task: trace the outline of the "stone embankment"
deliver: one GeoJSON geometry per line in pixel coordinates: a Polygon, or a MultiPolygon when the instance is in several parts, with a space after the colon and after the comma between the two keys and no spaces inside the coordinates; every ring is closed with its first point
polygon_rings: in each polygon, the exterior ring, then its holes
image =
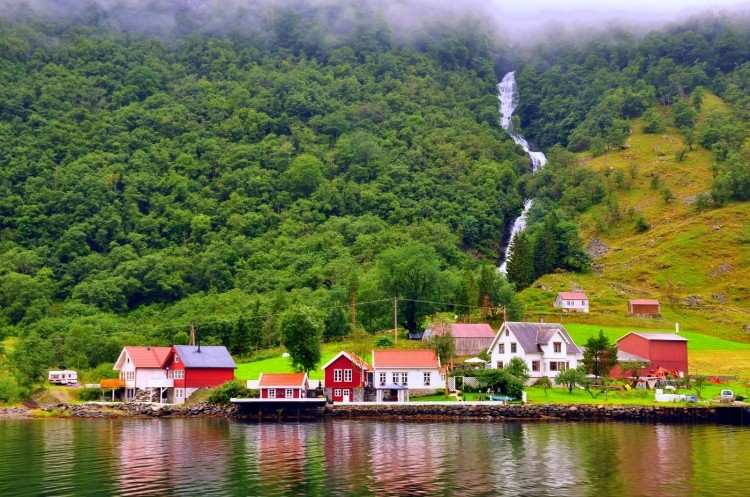
{"type": "Polygon", "coordinates": [[[62,417],[85,418],[145,417],[232,417],[236,415],[236,408],[232,406],[211,405],[206,403],[191,405],[179,405],[144,403],[100,403],[73,404],[58,404],[39,408],[54,416],[62,417]]]}
{"type": "Polygon", "coordinates": [[[506,405],[490,403],[446,403],[422,404],[410,403],[408,404],[338,405],[330,406],[327,410],[327,414],[335,418],[409,419],[418,420],[461,419],[494,420],[557,420],[602,421],[607,420],[666,423],[717,423],[717,410],[722,408],[700,407],[601,405],[530,404],[524,405],[510,404],[506,405]]]}

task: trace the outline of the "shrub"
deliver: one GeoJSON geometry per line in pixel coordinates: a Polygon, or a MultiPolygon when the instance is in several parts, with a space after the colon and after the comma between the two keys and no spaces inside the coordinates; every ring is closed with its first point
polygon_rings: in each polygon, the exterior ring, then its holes
{"type": "Polygon", "coordinates": [[[0,402],[7,403],[13,403],[22,399],[21,390],[13,377],[0,377],[0,402]]]}
{"type": "Polygon", "coordinates": [[[229,381],[211,391],[207,399],[210,404],[229,404],[231,398],[246,397],[251,397],[252,395],[251,391],[238,381],[229,381]]]}
{"type": "Polygon", "coordinates": [[[381,348],[388,348],[393,346],[393,339],[388,335],[381,335],[377,337],[376,336],[375,345],[376,347],[381,348]]]}
{"type": "Polygon", "coordinates": [[[640,233],[646,231],[650,229],[650,225],[645,219],[643,216],[639,216],[636,220],[635,223],[635,227],[636,231],[640,233]]]}
{"type": "Polygon", "coordinates": [[[103,395],[103,392],[101,388],[84,388],[79,391],[79,399],[83,401],[97,401],[101,399],[103,395]]]}

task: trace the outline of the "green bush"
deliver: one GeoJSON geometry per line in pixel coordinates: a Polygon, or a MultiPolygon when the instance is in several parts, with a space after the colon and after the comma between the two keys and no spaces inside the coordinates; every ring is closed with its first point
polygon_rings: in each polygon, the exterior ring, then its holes
{"type": "Polygon", "coordinates": [[[393,346],[393,339],[388,335],[381,335],[377,337],[376,338],[375,345],[379,348],[388,348],[393,346]]]}
{"type": "Polygon", "coordinates": [[[239,381],[229,381],[211,391],[207,399],[210,404],[229,404],[231,398],[252,397],[252,392],[239,381]]]}
{"type": "Polygon", "coordinates": [[[650,229],[650,225],[645,219],[643,216],[640,216],[636,219],[635,224],[635,228],[637,232],[644,232],[649,230],[650,229]]]}
{"type": "Polygon", "coordinates": [[[97,401],[101,399],[103,395],[103,392],[101,388],[84,388],[79,391],[79,399],[83,401],[97,401]]]}
{"type": "Polygon", "coordinates": [[[19,401],[22,397],[21,390],[13,377],[0,377],[0,402],[7,403],[13,403],[19,401]]]}

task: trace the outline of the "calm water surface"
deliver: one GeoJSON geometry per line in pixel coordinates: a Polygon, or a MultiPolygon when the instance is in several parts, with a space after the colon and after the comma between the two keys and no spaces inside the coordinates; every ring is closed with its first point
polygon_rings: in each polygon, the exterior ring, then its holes
{"type": "Polygon", "coordinates": [[[672,426],[608,423],[410,423],[337,420],[313,423],[256,424],[212,419],[157,419],[149,420],[0,420],[0,496],[108,496],[214,495],[225,496],[318,496],[412,495],[449,496],[516,495],[533,496],[745,496],[750,490],[750,429],[710,426],[672,426]]]}

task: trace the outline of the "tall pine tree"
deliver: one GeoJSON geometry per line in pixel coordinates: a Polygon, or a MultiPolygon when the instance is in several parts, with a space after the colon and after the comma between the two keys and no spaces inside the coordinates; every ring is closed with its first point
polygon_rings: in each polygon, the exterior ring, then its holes
{"type": "Polygon", "coordinates": [[[511,243],[509,258],[507,262],[507,272],[508,280],[514,283],[519,291],[530,286],[534,279],[534,272],[533,255],[531,246],[528,235],[523,231],[516,234],[511,243]]]}

